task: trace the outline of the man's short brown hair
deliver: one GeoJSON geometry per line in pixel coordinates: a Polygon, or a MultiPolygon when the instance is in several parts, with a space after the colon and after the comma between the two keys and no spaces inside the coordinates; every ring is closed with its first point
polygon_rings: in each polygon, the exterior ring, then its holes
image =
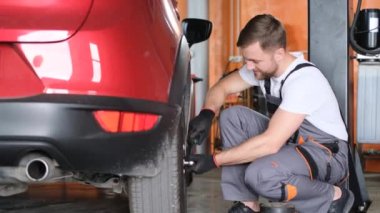
{"type": "Polygon", "coordinates": [[[262,14],[254,17],[249,21],[241,31],[237,43],[238,47],[244,48],[258,41],[263,50],[268,50],[278,48],[286,48],[286,33],[284,28],[281,22],[271,15],[267,14],[262,14]]]}

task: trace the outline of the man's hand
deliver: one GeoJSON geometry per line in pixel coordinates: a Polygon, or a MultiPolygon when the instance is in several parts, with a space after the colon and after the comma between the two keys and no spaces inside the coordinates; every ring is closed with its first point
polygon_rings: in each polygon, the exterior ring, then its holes
{"type": "Polygon", "coordinates": [[[204,109],[199,113],[200,114],[190,121],[189,126],[189,139],[191,143],[199,145],[203,143],[209,135],[212,122],[213,118],[214,118],[215,114],[212,110],[206,109],[204,109]]]}
{"type": "Polygon", "coordinates": [[[192,168],[192,171],[197,174],[201,174],[211,170],[218,167],[214,160],[214,155],[200,154],[189,155],[189,160],[194,162],[195,163],[192,168]]]}

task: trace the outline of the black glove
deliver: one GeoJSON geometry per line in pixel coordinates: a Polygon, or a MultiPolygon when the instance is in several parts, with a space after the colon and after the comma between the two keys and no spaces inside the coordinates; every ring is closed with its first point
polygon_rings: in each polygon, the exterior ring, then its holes
{"type": "Polygon", "coordinates": [[[195,163],[192,167],[192,171],[197,174],[201,174],[211,170],[218,167],[217,166],[216,163],[215,163],[213,155],[201,154],[195,154],[189,156],[189,160],[194,162],[195,163]]]}
{"type": "Polygon", "coordinates": [[[209,135],[213,118],[214,118],[215,114],[212,110],[206,109],[204,109],[200,111],[199,115],[192,119],[189,124],[189,140],[191,143],[199,145],[203,143],[209,135]]]}

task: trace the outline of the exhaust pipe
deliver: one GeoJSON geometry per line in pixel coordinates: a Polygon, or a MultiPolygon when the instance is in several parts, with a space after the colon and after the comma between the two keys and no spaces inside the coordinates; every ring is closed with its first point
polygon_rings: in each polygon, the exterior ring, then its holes
{"type": "Polygon", "coordinates": [[[46,179],[49,173],[49,167],[47,163],[44,159],[38,158],[40,159],[34,159],[29,162],[28,163],[26,166],[26,174],[29,179],[33,181],[41,181],[46,179]]]}
{"type": "Polygon", "coordinates": [[[40,182],[49,180],[54,175],[55,165],[52,159],[40,154],[29,154],[22,158],[19,165],[21,170],[20,172],[25,175],[21,175],[23,181],[28,182],[40,182]]]}

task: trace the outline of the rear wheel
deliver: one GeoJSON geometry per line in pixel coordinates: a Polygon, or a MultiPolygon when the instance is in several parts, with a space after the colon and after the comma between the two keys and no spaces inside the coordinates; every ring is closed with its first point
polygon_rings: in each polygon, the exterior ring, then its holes
{"type": "Polygon", "coordinates": [[[183,164],[183,149],[182,145],[184,140],[184,133],[180,124],[178,128],[176,135],[173,136],[170,143],[169,148],[165,149],[164,157],[161,162],[161,170],[155,177],[132,177],[128,178],[128,194],[131,212],[136,213],[145,213],[149,212],[162,213],[175,213],[186,212],[186,190],[184,181],[183,164]]]}

